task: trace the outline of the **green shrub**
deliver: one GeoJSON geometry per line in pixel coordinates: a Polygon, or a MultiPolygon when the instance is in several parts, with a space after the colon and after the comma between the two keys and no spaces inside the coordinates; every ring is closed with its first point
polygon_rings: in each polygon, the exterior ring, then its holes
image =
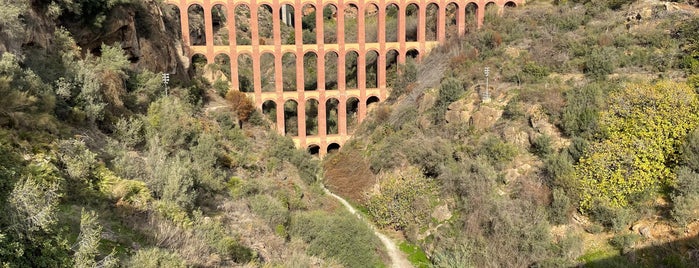
{"type": "Polygon", "coordinates": [[[683,162],[689,167],[698,172],[699,172],[699,127],[689,133],[686,138],[680,150],[681,156],[682,154],[683,162]]]}
{"type": "Polygon", "coordinates": [[[632,248],[641,237],[638,235],[634,233],[624,233],[626,234],[622,234],[616,235],[610,239],[609,243],[618,249],[623,251],[632,248]]]}
{"type": "Polygon", "coordinates": [[[219,78],[214,82],[213,87],[217,94],[222,97],[225,97],[227,92],[229,91],[229,82],[223,80],[219,78]]]}
{"type": "Polygon", "coordinates": [[[381,247],[380,243],[369,227],[355,216],[347,213],[334,214],[330,214],[320,211],[298,212],[292,216],[290,233],[294,236],[300,237],[304,242],[308,243],[307,254],[314,255],[336,260],[346,267],[373,267],[382,265],[378,254],[381,247]]]}
{"type": "Polygon", "coordinates": [[[90,151],[82,140],[70,139],[72,140],[64,140],[59,142],[58,148],[59,152],[58,154],[61,161],[65,167],[66,172],[68,173],[69,177],[76,181],[83,183],[86,186],[91,186],[93,173],[97,163],[96,154],[90,151]]]}
{"type": "Polygon", "coordinates": [[[412,224],[419,226],[423,226],[429,223],[433,202],[437,195],[436,188],[433,181],[423,176],[421,172],[415,169],[410,169],[401,173],[387,175],[379,179],[379,187],[380,191],[369,196],[366,207],[369,213],[377,224],[382,227],[391,227],[397,230],[403,230],[412,224]]]}
{"type": "Polygon", "coordinates": [[[572,141],[567,150],[568,153],[571,157],[574,163],[577,163],[582,156],[583,156],[589,145],[588,141],[582,138],[578,137],[573,137],[572,141]]]}
{"type": "Polygon", "coordinates": [[[517,120],[525,118],[525,112],[521,102],[515,99],[511,99],[507,104],[504,109],[503,113],[503,117],[508,119],[511,120],[517,120]]]}
{"type": "Polygon", "coordinates": [[[563,109],[561,117],[562,127],[566,134],[572,136],[580,136],[588,138],[592,136],[599,131],[598,121],[600,107],[602,107],[604,95],[604,86],[595,83],[567,91],[565,94],[566,105],[563,109]]]}
{"type": "Polygon", "coordinates": [[[566,191],[569,191],[575,189],[575,177],[573,164],[570,159],[566,153],[559,153],[557,154],[552,154],[545,160],[545,164],[544,168],[547,179],[547,183],[549,187],[556,188],[560,188],[566,191]]]}
{"type": "Polygon", "coordinates": [[[548,212],[549,212],[549,221],[554,224],[566,224],[568,221],[568,214],[571,209],[571,203],[570,199],[563,190],[557,188],[552,190],[552,202],[548,212]]]}
{"type": "Polygon", "coordinates": [[[287,226],[289,219],[289,212],[288,208],[283,205],[280,201],[271,197],[267,195],[255,195],[249,199],[250,209],[256,214],[266,221],[271,228],[276,228],[276,226],[287,226]]]}
{"type": "Polygon", "coordinates": [[[132,256],[126,262],[126,266],[134,267],[153,268],[167,267],[178,268],[183,268],[187,267],[186,263],[177,253],[169,251],[168,250],[155,247],[150,248],[146,248],[140,249],[132,256]]]}
{"type": "Polygon", "coordinates": [[[616,67],[615,65],[616,59],[616,53],[613,48],[606,47],[602,47],[593,49],[585,58],[585,63],[583,71],[589,76],[595,79],[602,79],[613,72],[616,67]]]}
{"type": "Polygon", "coordinates": [[[677,173],[677,184],[673,193],[672,194],[673,208],[671,214],[674,219],[680,224],[685,225],[699,218],[699,174],[686,167],[681,167],[677,173]]]}
{"type": "Polygon", "coordinates": [[[553,153],[553,149],[551,146],[551,137],[547,135],[543,134],[535,138],[532,142],[531,148],[531,152],[535,155],[541,158],[544,158],[553,153]]]}
{"type": "Polygon", "coordinates": [[[635,220],[636,215],[635,215],[633,210],[628,208],[615,208],[600,201],[595,203],[589,211],[589,214],[592,219],[600,224],[605,227],[615,231],[620,231],[626,228],[631,222],[635,220]]]}
{"type": "Polygon", "coordinates": [[[488,137],[480,146],[479,150],[479,154],[487,156],[492,163],[497,166],[501,166],[506,164],[513,160],[518,154],[517,148],[513,145],[503,141],[497,137],[488,137]]]}

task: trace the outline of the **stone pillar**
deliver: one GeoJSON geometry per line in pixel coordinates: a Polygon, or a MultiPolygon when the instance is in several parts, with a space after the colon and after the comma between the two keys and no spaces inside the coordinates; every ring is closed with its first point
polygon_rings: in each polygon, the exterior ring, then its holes
{"type": "Polygon", "coordinates": [[[385,20],[386,12],[386,5],[380,3],[378,13],[378,40],[379,44],[378,59],[377,73],[378,81],[378,88],[386,88],[386,57],[387,51],[385,42],[386,40],[386,18],[385,20]]]}
{"type": "Polygon", "coordinates": [[[439,6],[438,10],[437,23],[437,40],[441,43],[445,42],[446,36],[446,31],[445,27],[446,23],[446,4],[445,6],[444,4],[439,6]]]}
{"type": "Polygon", "coordinates": [[[327,99],[325,98],[324,93],[321,93],[318,102],[318,136],[320,136],[321,143],[325,141],[327,137],[327,117],[326,110],[327,108],[326,103],[327,99]]]}
{"type": "Polygon", "coordinates": [[[465,34],[466,28],[466,19],[465,21],[466,15],[466,6],[461,7],[460,5],[457,10],[456,20],[458,29],[458,35],[460,36],[465,34]]]}
{"type": "Polygon", "coordinates": [[[426,19],[427,5],[421,5],[423,6],[419,6],[418,19],[418,36],[417,40],[419,44],[419,48],[418,48],[421,53],[426,50],[425,41],[426,43],[426,19]]]}
{"type": "Polygon", "coordinates": [[[347,87],[346,82],[346,52],[344,46],[344,15],[340,16],[340,11],[345,9],[343,8],[341,0],[338,3],[337,11],[338,11],[336,32],[338,48],[338,66],[337,71],[338,89],[341,95],[344,94],[347,87]],[[342,37],[342,39],[339,38],[342,37]]]}
{"type": "MultiPolygon", "coordinates": [[[[212,10],[212,5],[210,4],[210,0],[204,0],[203,6],[204,12],[205,35],[205,39],[207,50],[207,58],[209,58],[209,55],[213,56],[211,59],[214,57],[213,52],[213,45],[214,47],[213,39],[212,10]]],[[[210,63],[212,62],[214,61],[210,61],[210,63]]]]}
{"type": "MultiPolygon", "coordinates": [[[[230,64],[231,70],[230,89],[238,91],[240,90],[239,86],[238,67],[238,56],[236,42],[236,30],[235,7],[225,6],[226,10],[226,14],[227,20],[226,27],[230,35],[228,35],[230,64]]],[[[261,108],[262,102],[261,98],[255,98],[256,105],[261,108]]]]}
{"type": "Polygon", "coordinates": [[[485,5],[487,4],[482,4],[478,6],[476,14],[477,23],[477,27],[479,30],[482,26],[484,21],[485,13],[485,5]]]}
{"type": "MultiPolygon", "coordinates": [[[[180,11],[180,17],[181,27],[182,37],[185,44],[187,48],[192,45],[190,39],[188,16],[188,7],[186,1],[182,0],[179,2],[184,3],[177,6],[180,11]]],[[[188,57],[192,55],[187,54],[188,57]]]]}
{"type": "Polygon", "coordinates": [[[406,48],[406,16],[407,6],[408,5],[404,4],[399,6],[398,19],[398,37],[399,47],[398,51],[399,51],[398,61],[401,65],[405,63],[405,57],[407,49],[406,48]]]}
{"type": "Polygon", "coordinates": [[[285,135],[285,119],[284,110],[285,102],[284,98],[280,95],[279,94],[276,100],[277,105],[276,110],[277,130],[280,135],[285,135]]]}
{"type": "Polygon", "coordinates": [[[261,55],[259,47],[259,39],[257,13],[257,0],[251,0],[248,6],[250,13],[250,20],[249,20],[251,35],[251,46],[253,65],[253,82],[256,99],[262,99],[261,67],[261,55]]]}
{"type": "MultiPolygon", "coordinates": [[[[284,89],[283,81],[284,81],[283,63],[283,59],[285,52],[281,49],[280,30],[279,20],[275,18],[276,10],[273,3],[271,5],[272,9],[273,31],[274,55],[274,69],[275,67],[274,74],[275,92],[279,95],[283,95],[284,89]]],[[[255,20],[257,22],[257,16],[255,20]]]]}
{"type": "Polygon", "coordinates": [[[338,99],[339,103],[338,104],[338,134],[341,136],[345,136],[348,134],[347,131],[347,116],[346,112],[347,96],[345,95],[341,95],[338,99]]]}
{"type": "Polygon", "coordinates": [[[305,144],[306,134],[307,136],[306,129],[306,121],[305,123],[306,115],[306,102],[304,98],[302,97],[303,93],[299,93],[299,95],[301,95],[297,100],[298,105],[297,106],[297,121],[298,137],[302,144],[305,144]]]}

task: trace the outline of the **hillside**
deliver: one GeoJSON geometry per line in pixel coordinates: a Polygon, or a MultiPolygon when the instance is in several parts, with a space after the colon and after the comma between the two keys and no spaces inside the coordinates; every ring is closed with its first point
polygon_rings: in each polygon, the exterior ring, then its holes
{"type": "Polygon", "coordinates": [[[429,259],[414,260],[414,264],[442,267],[528,267],[532,266],[647,267],[694,267],[699,261],[699,201],[699,96],[699,47],[699,10],[694,2],[647,1],[582,1],[530,2],[525,6],[487,14],[484,26],[460,39],[453,39],[432,51],[420,64],[405,66],[387,102],[377,105],[340,152],[323,160],[325,182],[331,190],[352,200],[383,230],[423,250],[429,259]],[[484,67],[490,67],[488,99],[484,98],[486,91],[484,67]]]}
{"type": "Polygon", "coordinates": [[[229,93],[224,101],[213,92],[211,84],[189,65],[170,14],[162,11],[161,2],[148,0],[46,1],[24,1],[0,0],[0,184],[0,266],[5,267],[314,267],[348,267],[383,266],[388,260],[380,241],[364,223],[349,213],[332,197],[326,194],[317,180],[320,164],[302,151],[296,150],[291,139],[275,134],[244,94],[229,93]],[[173,73],[169,93],[165,95],[161,72],[173,73]]]}

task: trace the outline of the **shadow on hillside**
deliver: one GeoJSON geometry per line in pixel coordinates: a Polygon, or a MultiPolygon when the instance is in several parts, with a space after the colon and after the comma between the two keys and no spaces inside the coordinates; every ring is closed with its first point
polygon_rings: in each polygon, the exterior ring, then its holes
{"type": "Polygon", "coordinates": [[[613,257],[609,257],[591,261],[577,267],[581,267],[651,267],[699,267],[699,235],[693,237],[677,240],[672,242],[649,246],[644,248],[635,249],[613,257]]]}

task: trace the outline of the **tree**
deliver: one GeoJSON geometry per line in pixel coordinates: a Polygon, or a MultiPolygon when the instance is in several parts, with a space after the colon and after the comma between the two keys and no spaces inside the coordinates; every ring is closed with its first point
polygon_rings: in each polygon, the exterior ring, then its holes
{"type": "Polygon", "coordinates": [[[580,185],[581,201],[580,206],[583,211],[588,211],[596,201],[615,208],[628,206],[630,200],[649,192],[662,185],[667,186],[672,184],[675,177],[672,170],[679,162],[679,148],[689,131],[695,128],[699,123],[699,98],[688,85],[667,81],[662,81],[654,84],[632,84],[610,94],[608,109],[600,113],[600,124],[605,140],[590,145],[588,152],[581,158],[576,170],[580,185]]]}
{"type": "Polygon", "coordinates": [[[233,108],[239,120],[241,126],[242,128],[242,122],[246,122],[250,117],[250,115],[254,112],[255,108],[253,102],[249,99],[245,93],[239,91],[231,90],[226,94],[226,98],[233,108]]]}
{"type": "Polygon", "coordinates": [[[102,227],[97,221],[97,214],[93,211],[86,212],[85,212],[84,208],[81,213],[80,232],[76,243],[77,249],[76,253],[74,255],[75,267],[81,268],[96,267],[116,267],[118,259],[114,257],[115,252],[114,251],[99,261],[95,260],[99,253],[99,246],[102,233],[102,227]]]}

